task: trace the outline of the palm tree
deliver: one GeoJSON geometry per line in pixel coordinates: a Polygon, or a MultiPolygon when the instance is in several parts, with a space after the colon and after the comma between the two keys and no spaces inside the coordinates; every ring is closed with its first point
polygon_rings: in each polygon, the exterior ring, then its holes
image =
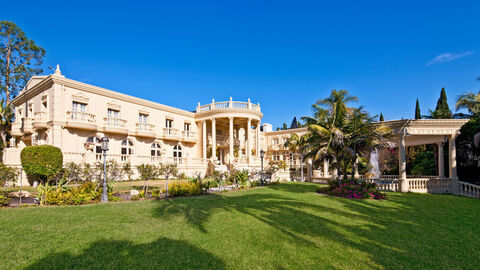
{"type": "Polygon", "coordinates": [[[461,95],[457,98],[456,107],[457,111],[461,109],[466,109],[473,115],[480,115],[480,89],[479,91],[476,95],[474,92],[468,92],[461,95]]]}
{"type": "Polygon", "coordinates": [[[384,136],[388,133],[387,129],[381,126],[377,127],[372,124],[376,116],[372,117],[360,107],[356,108],[347,107],[349,103],[359,100],[356,97],[350,96],[346,90],[337,91],[333,90],[328,98],[317,101],[313,106],[314,116],[302,118],[308,124],[308,131],[305,148],[307,152],[306,156],[318,161],[325,159],[332,160],[331,165],[333,168],[339,170],[345,177],[355,163],[361,156],[384,144],[384,136]]]}

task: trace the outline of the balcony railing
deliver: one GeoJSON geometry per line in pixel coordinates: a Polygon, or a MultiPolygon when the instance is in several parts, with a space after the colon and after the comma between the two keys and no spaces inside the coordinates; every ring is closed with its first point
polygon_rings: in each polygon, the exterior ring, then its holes
{"type": "Polygon", "coordinates": [[[67,111],[67,121],[83,122],[84,123],[95,124],[96,121],[95,116],[94,114],[89,113],[85,112],[71,111],[67,111]]]}
{"type": "Polygon", "coordinates": [[[43,122],[47,121],[47,113],[45,112],[38,112],[34,113],[34,121],[37,122],[37,121],[39,122],[43,122]]]}
{"type": "Polygon", "coordinates": [[[164,135],[170,135],[174,136],[178,135],[178,129],[172,128],[164,128],[163,131],[164,131],[164,135]]]}
{"type": "Polygon", "coordinates": [[[214,102],[216,101],[212,100],[212,103],[200,106],[200,104],[198,104],[196,112],[201,112],[208,111],[216,109],[226,109],[230,108],[237,109],[243,109],[250,110],[261,111],[260,105],[251,103],[249,99],[248,102],[233,101],[231,98],[230,101],[214,102]]]}
{"type": "Polygon", "coordinates": [[[125,119],[121,119],[116,117],[105,117],[104,120],[105,126],[114,127],[118,127],[125,128],[126,126],[127,121],[125,119]]]}
{"type": "Polygon", "coordinates": [[[185,138],[194,138],[196,134],[195,132],[191,131],[182,131],[182,136],[185,138]]]}
{"type": "Polygon", "coordinates": [[[145,123],[137,123],[136,126],[136,130],[139,131],[154,132],[155,126],[156,125],[145,123]]]}

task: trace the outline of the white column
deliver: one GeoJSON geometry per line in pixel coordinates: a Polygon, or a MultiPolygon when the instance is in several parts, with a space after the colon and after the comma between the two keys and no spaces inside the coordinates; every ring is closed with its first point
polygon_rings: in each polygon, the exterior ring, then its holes
{"type": "Polygon", "coordinates": [[[229,117],[229,161],[231,164],[234,158],[234,143],[233,126],[233,122],[234,118],[233,117],[229,117]]]}
{"type": "Polygon", "coordinates": [[[329,163],[328,159],[324,159],[323,166],[323,174],[325,178],[329,177],[329,163]]]}
{"type": "MultiPolygon", "coordinates": [[[[312,177],[313,172],[312,159],[308,159],[307,162],[307,180],[308,182],[312,182],[312,177]]],[[[302,180],[303,182],[303,179],[302,180]]]]}
{"type": "Polygon", "coordinates": [[[206,159],[207,157],[207,127],[206,122],[204,119],[202,122],[202,150],[203,158],[206,159]]]}
{"type": "Polygon", "coordinates": [[[260,153],[260,144],[259,146],[260,142],[260,121],[258,121],[256,127],[256,156],[258,158],[260,154],[259,151],[260,153]]]}
{"type": "Polygon", "coordinates": [[[399,177],[400,191],[403,192],[408,192],[409,190],[408,181],[406,175],[406,155],[405,136],[406,135],[402,134],[399,139],[398,148],[399,173],[399,177]]]}
{"type": "Polygon", "coordinates": [[[216,121],[214,117],[211,121],[212,121],[212,159],[215,160],[216,160],[216,121]]]}
{"type": "Polygon", "coordinates": [[[453,178],[455,179],[457,178],[457,174],[456,155],[455,138],[454,136],[450,138],[449,139],[449,178],[453,178]]]}
{"type": "Polygon", "coordinates": [[[445,176],[444,169],[444,158],[443,143],[441,142],[439,143],[437,143],[438,151],[438,175],[439,177],[443,177],[445,176]]]}
{"type": "Polygon", "coordinates": [[[248,118],[247,124],[247,128],[245,133],[246,135],[246,139],[245,144],[246,142],[246,147],[247,163],[250,164],[250,158],[251,154],[250,145],[250,136],[251,122],[251,118],[248,118]]]}

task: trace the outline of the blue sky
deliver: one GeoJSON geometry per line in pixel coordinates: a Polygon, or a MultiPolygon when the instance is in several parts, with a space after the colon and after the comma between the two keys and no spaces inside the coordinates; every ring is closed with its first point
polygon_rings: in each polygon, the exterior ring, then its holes
{"type": "Polygon", "coordinates": [[[278,126],[296,116],[310,115],[313,102],[328,95],[331,89],[346,89],[359,98],[360,104],[373,114],[383,113],[387,120],[413,117],[416,98],[419,98],[423,115],[434,108],[442,87],[446,88],[452,110],[456,96],[466,91],[480,89],[480,83],[475,80],[480,74],[480,23],[478,16],[480,1],[222,1],[111,1],[92,1],[8,1],[1,4],[0,19],[13,21],[47,51],[45,67],[60,64],[63,74],[70,78],[187,110],[194,110],[197,102],[206,103],[212,100],[227,100],[231,95],[235,101],[251,98],[252,102],[260,102],[264,115],[263,121],[278,126]]]}

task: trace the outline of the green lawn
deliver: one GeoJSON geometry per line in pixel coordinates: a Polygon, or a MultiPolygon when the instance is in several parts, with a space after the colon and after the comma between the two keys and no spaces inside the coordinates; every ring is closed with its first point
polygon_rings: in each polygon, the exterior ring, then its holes
{"type": "Polygon", "coordinates": [[[360,201],[326,196],[315,193],[318,186],[313,184],[288,183],[216,195],[171,199],[167,201],[144,201],[89,205],[85,206],[6,209],[0,209],[0,269],[164,269],[168,268],[213,269],[308,269],[329,268],[352,269],[390,268],[405,269],[477,269],[480,264],[480,200],[446,195],[388,193],[388,200],[382,201],[364,200],[360,201]]]}

